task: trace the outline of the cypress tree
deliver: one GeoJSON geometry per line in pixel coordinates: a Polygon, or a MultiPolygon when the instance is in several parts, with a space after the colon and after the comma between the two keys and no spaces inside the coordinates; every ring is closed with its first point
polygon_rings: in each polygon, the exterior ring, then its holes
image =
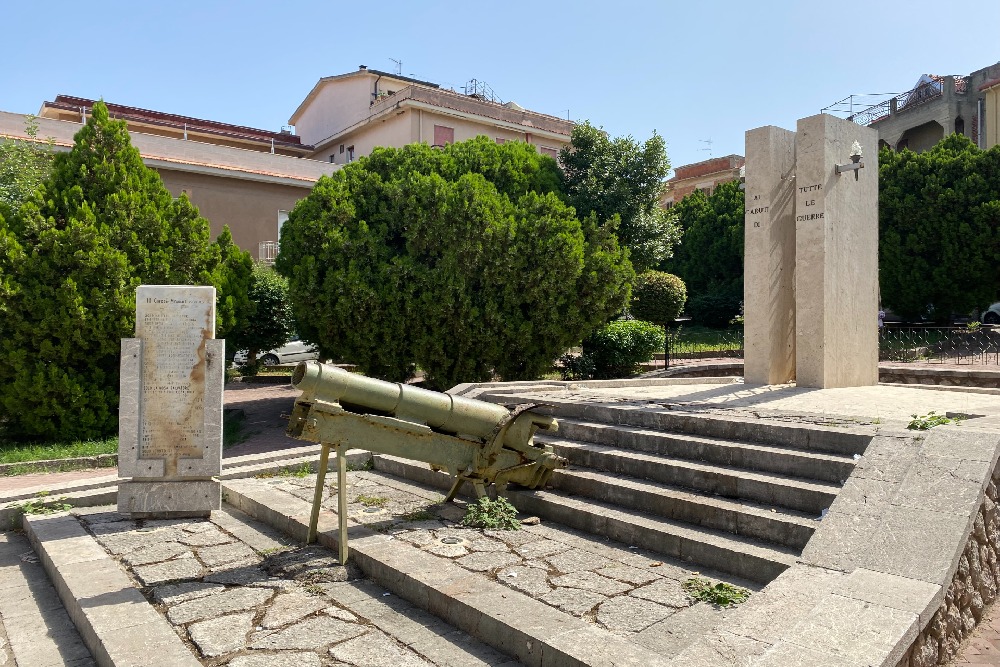
{"type": "Polygon", "coordinates": [[[111,120],[104,103],[96,103],[85,126],[76,134],[73,150],[55,157],[52,174],[10,220],[0,220],[0,361],[0,421],[11,436],[67,439],[101,437],[116,430],[120,339],[134,335],[135,289],[139,284],[209,284],[220,281],[226,270],[220,268],[223,248],[211,242],[209,225],[184,195],[175,200],[155,172],[147,168],[130,142],[125,122],[111,120]]]}

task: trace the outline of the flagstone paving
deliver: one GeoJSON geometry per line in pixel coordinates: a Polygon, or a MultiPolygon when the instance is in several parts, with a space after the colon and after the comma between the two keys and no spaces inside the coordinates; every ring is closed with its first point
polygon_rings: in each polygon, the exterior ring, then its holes
{"type": "MultiPolygon", "coordinates": [[[[693,571],[688,564],[658,554],[551,523],[524,525],[515,531],[472,528],[462,525],[466,501],[444,504],[441,494],[430,488],[373,471],[348,472],[348,514],[349,518],[435,555],[640,644],[655,648],[662,656],[676,655],[700,633],[718,624],[731,612],[693,599],[683,590],[683,582],[697,576],[758,590],[761,586],[720,573],[693,571]],[[666,639],[658,633],[640,633],[669,617],[669,625],[691,626],[691,632],[666,639]]],[[[311,503],[316,475],[261,478],[259,482],[311,503]]],[[[328,477],[323,507],[336,512],[337,498],[335,477],[328,477]]]]}
{"type": "Polygon", "coordinates": [[[350,563],[344,568],[325,547],[296,545],[276,532],[235,511],[214,512],[211,519],[135,521],[109,507],[75,511],[87,529],[121,565],[206,667],[279,667],[283,665],[357,667],[392,665],[398,667],[517,665],[515,661],[394,596],[368,580],[350,563]]]}

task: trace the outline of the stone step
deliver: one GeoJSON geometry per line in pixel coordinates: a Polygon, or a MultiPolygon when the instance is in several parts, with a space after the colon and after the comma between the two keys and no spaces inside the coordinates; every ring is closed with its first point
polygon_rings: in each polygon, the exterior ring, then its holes
{"type": "Polygon", "coordinates": [[[475,396],[480,400],[490,401],[501,404],[537,404],[535,410],[559,418],[643,428],[776,446],[784,446],[806,451],[846,455],[863,454],[873,438],[871,431],[841,423],[834,427],[805,423],[790,423],[748,416],[719,416],[702,412],[660,407],[654,404],[625,404],[586,402],[564,398],[553,392],[525,393],[493,393],[485,392],[475,396]]]}
{"type": "MultiPolygon", "coordinates": [[[[650,550],[753,581],[767,583],[794,562],[801,549],[773,544],[741,535],[685,523],[591,498],[572,497],[562,491],[512,490],[507,495],[520,512],[537,515],[546,521],[554,521],[570,527],[650,550]]],[[[396,457],[385,455],[375,455],[375,470],[440,489],[447,489],[450,485],[449,475],[431,470],[427,465],[396,457]]],[[[785,521],[789,535],[810,529],[803,517],[795,517],[794,521],[785,521]]],[[[768,525],[763,521],[744,515],[744,527],[768,525]]],[[[706,516],[717,511],[706,509],[706,516]]],[[[472,492],[465,486],[463,495],[472,492]]]]}
{"type": "Polygon", "coordinates": [[[823,482],[691,461],[632,451],[624,451],[612,446],[536,436],[536,441],[550,444],[558,454],[567,458],[572,465],[648,480],[727,498],[746,500],[817,515],[830,506],[840,489],[840,484],[823,482]]]}
{"type": "Polygon", "coordinates": [[[26,511],[31,512],[31,505],[50,507],[57,505],[67,505],[73,507],[84,507],[114,503],[117,499],[117,479],[113,477],[108,479],[102,484],[90,488],[86,484],[82,489],[65,492],[58,492],[48,493],[42,496],[35,495],[27,499],[8,502],[0,504],[0,530],[16,529],[20,528],[22,517],[26,511]]]}
{"type": "Polygon", "coordinates": [[[571,440],[589,442],[667,456],[809,479],[821,480],[840,484],[850,476],[855,464],[853,455],[818,453],[781,446],[734,441],[710,437],[667,432],[639,427],[616,425],[562,418],[559,422],[559,435],[571,440]]]}
{"type": "Polygon", "coordinates": [[[796,561],[798,550],[764,543],[753,539],[654,516],[642,512],[588,499],[572,497],[558,491],[516,490],[509,493],[511,501],[521,512],[534,514],[546,519],[643,548],[653,550],[678,559],[738,576],[755,582],[768,583],[796,561]]]}
{"type": "Polygon", "coordinates": [[[23,523],[25,532],[83,641],[99,666],[108,667],[142,664],[152,667],[201,667],[201,663],[191,652],[163,617],[151,606],[118,565],[83,527],[76,518],[67,513],[43,516],[25,515],[23,523]]]}
{"type": "Polygon", "coordinates": [[[0,665],[42,666],[71,665],[75,667],[92,667],[95,663],[45,572],[39,558],[24,535],[16,532],[0,532],[0,648],[0,665]]]}
{"type": "Polygon", "coordinates": [[[561,493],[671,520],[751,538],[799,550],[805,546],[815,529],[819,512],[813,515],[689,491],[665,484],[596,470],[569,470],[556,472],[550,482],[551,487],[561,493]]]}

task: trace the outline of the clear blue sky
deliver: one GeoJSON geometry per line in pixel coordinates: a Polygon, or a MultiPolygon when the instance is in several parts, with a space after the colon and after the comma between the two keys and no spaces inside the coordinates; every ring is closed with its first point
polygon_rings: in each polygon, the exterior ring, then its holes
{"type": "Polygon", "coordinates": [[[902,92],[912,87],[921,73],[964,74],[1000,61],[1000,1],[976,0],[959,5],[921,0],[871,2],[743,1],[702,0],[527,2],[385,0],[381,2],[172,0],[165,2],[54,0],[46,3],[3,1],[0,46],[0,110],[30,113],[60,93],[273,130],[279,129],[320,77],[354,70],[361,64],[391,72],[401,59],[403,74],[459,88],[472,77],[487,82],[504,101],[513,100],[528,109],[579,120],[588,119],[613,134],[645,139],[655,130],[667,139],[671,164],[680,165],[709,158],[707,139],[713,140],[711,155],[743,154],[746,129],[772,124],[794,129],[795,122],[852,93],[902,92]]]}

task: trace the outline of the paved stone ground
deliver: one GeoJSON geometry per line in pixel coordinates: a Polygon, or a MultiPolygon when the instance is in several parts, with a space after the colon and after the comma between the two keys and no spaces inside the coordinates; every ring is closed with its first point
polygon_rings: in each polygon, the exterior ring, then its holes
{"type": "Polygon", "coordinates": [[[964,644],[957,658],[950,664],[956,667],[1000,667],[1000,607],[995,603],[984,612],[981,622],[972,635],[964,644]]]}
{"type": "Polygon", "coordinates": [[[298,547],[272,530],[235,511],[214,512],[210,520],[133,521],[109,507],[80,510],[76,514],[103,547],[116,559],[207,667],[314,667],[402,667],[514,665],[519,664],[365,580],[353,566],[341,567],[332,553],[320,546],[298,547]]]}
{"type": "MultiPolygon", "coordinates": [[[[474,529],[460,525],[467,505],[461,499],[452,504],[442,504],[443,497],[435,490],[376,472],[354,471],[348,473],[348,516],[354,520],[498,582],[556,608],[604,628],[667,656],[676,655],[701,634],[722,621],[729,611],[693,599],[682,590],[682,582],[697,576],[758,590],[761,586],[718,573],[692,571],[681,561],[550,523],[527,525],[516,531],[474,529]]],[[[316,475],[266,478],[260,482],[307,501],[312,501],[316,475]]],[[[325,507],[336,512],[336,477],[329,475],[325,507]]]]}

